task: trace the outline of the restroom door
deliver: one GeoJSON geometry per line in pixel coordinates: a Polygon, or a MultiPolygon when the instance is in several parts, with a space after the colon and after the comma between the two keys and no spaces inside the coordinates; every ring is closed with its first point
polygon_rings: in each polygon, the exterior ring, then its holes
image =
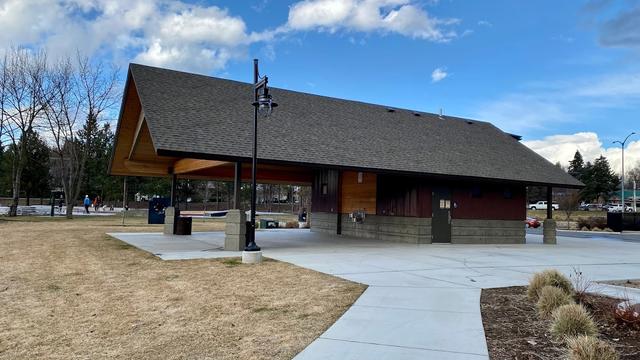
{"type": "Polygon", "coordinates": [[[434,187],[432,195],[432,223],[431,227],[432,235],[432,243],[451,243],[451,209],[452,205],[451,196],[451,189],[446,187],[434,187]]]}

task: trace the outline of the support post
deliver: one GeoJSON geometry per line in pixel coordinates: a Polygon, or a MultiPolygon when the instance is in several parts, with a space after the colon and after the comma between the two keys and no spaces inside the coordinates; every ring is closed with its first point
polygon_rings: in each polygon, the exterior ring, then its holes
{"type": "Polygon", "coordinates": [[[123,227],[125,224],[125,220],[127,209],[127,191],[128,193],[127,184],[127,177],[125,176],[123,180],[123,212],[122,223],[123,227]]]}
{"type": "Polygon", "coordinates": [[[547,187],[546,202],[547,200],[546,218],[548,219],[552,219],[553,217],[553,204],[552,187],[547,187]]]}
{"type": "Polygon", "coordinates": [[[241,186],[242,166],[242,162],[236,162],[235,166],[233,201],[233,209],[241,209],[241,186]]]}
{"type": "Polygon", "coordinates": [[[547,217],[543,224],[543,244],[557,244],[556,231],[556,223],[553,219],[553,205],[552,188],[550,185],[547,189],[547,217]]]}
{"type": "Polygon", "coordinates": [[[171,208],[176,206],[175,201],[176,203],[177,185],[177,176],[174,172],[171,176],[172,176],[171,181],[170,203],[171,208]]]}
{"type": "Polygon", "coordinates": [[[163,233],[166,235],[171,235],[175,234],[175,229],[176,215],[178,215],[176,208],[177,182],[177,174],[173,173],[173,169],[170,169],[171,175],[171,179],[170,202],[169,206],[165,210],[165,219],[163,233]]]}

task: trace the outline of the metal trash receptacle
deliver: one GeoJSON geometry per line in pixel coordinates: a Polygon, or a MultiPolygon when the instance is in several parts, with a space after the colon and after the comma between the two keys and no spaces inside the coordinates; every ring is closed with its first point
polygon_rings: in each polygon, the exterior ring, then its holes
{"type": "Polygon", "coordinates": [[[260,219],[260,224],[259,228],[263,229],[274,228],[278,228],[279,226],[278,222],[272,219],[260,219]]]}
{"type": "Polygon", "coordinates": [[[175,230],[175,234],[178,235],[191,235],[192,233],[192,218],[190,217],[179,217],[177,218],[176,219],[175,230]]]}

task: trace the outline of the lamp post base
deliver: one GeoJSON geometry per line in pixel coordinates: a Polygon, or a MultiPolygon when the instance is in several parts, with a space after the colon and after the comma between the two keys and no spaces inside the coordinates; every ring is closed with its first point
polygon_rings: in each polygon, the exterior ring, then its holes
{"type": "Polygon", "coordinates": [[[247,264],[254,264],[261,263],[262,261],[262,252],[260,251],[243,251],[242,256],[242,263],[247,264]]]}

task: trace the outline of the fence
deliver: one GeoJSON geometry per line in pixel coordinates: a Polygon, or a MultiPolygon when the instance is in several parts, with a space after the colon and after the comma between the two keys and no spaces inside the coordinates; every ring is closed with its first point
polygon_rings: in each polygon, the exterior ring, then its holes
{"type": "Polygon", "coordinates": [[[612,230],[618,232],[626,230],[629,231],[640,231],[640,213],[636,212],[637,213],[607,213],[607,226],[612,230]]]}

